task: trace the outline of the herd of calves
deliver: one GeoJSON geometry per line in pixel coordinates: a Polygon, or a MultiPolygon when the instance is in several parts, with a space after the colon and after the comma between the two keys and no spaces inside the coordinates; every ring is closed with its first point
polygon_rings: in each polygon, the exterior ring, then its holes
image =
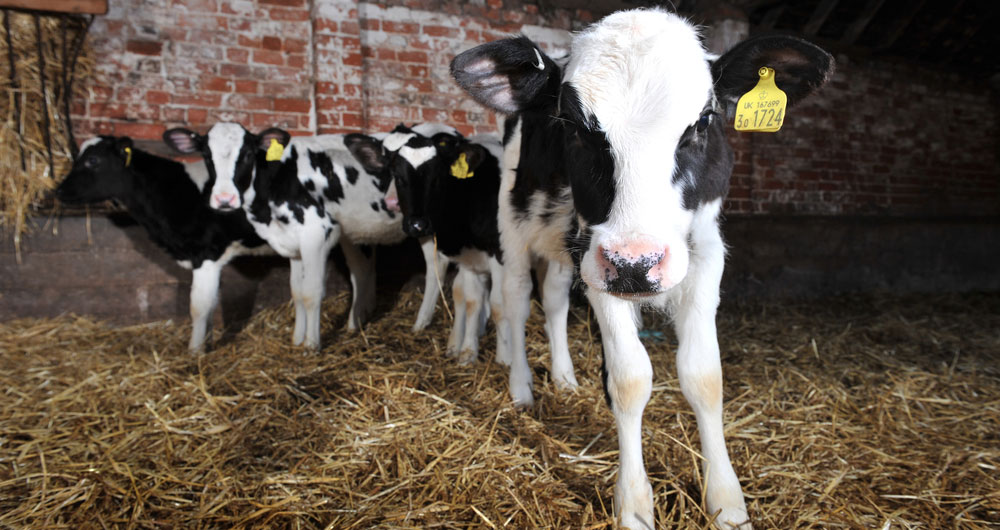
{"type": "Polygon", "coordinates": [[[652,391],[652,367],[637,332],[639,306],[662,308],[671,314],[678,340],[677,365],[680,388],[696,414],[702,450],[705,503],[718,528],[751,528],[744,497],[725,444],[722,419],[722,377],[715,319],[725,252],[718,219],[734,162],[724,129],[736,111],[772,105],[758,82],[772,75],[791,107],[826,83],[834,67],[833,57],[815,45],[791,36],[752,36],[718,57],[705,51],[697,27],[660,8],[616,12],[574,35],[568,55],[552,58],[526,37],[513,37],[469,49],[453,59],[450,72],[459,86],[480,104],[503,115],[503,137],[465,137],[443,124],[401,125],[387,133],[293,137],[277,127],[254,133],[235,123],[216,123],[205,135],[181,128],[165,131],[164,141],[179,153],[202,155],[203,163],[186,165],[139,151],[128,138],[99,137],[89,140],[56,194],[65,202],[121,201],[161,247],[192,271],[190,349],[201,350],[217,298],[220,269],[235,256],[268,248],[291,260],[291,291],[296,311],[292,342],[318,349],[326,259],[338,243],[347,259],[353,291],[349,327],[361,326],[375,305],[374,266],[359,245],[392,244],[411,236],[420,240],[427,269],[424,297],[413,329],[429,324],[447,263],[459,265],[453,286],[456,313],[447,351],[464,363],[475,362],[486,319],[492,317],[497,336],[496,360],[510,367],[509,391],[515,406],[532,405],[532,373],[526,359],[524,326],[530,309],[531,269],[537,269],[551,352],[551,379],[561,391],[577,386],[566,337],[570,285],[579,278],[600,328],[604,357],[604,387],[618,431],[620,463],[614,496],[615,515],[622,528],[654,528],[654,498],[642,457],[642,413],[652,391]]]}

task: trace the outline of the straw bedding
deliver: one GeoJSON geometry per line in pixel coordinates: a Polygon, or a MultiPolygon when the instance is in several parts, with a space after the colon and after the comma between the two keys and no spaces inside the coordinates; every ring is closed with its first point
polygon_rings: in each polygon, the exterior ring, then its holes
{"type": "MultiPolygon", "coordinates": [[[[397,300],[381,300],[385,314],[358,335],[341,330],[349,303],[344,295],[327,300],[323,352],[311,355],[289,345],[292,309],[284,305],[259,314],[241,332],[219,341],[211,352],[198,358],[185,352],[188,326],[167,322],[117,328],[80,317],[0,323],[0,375],[4,394],[0,416],[0,528],[610,528],[617,445],[613,419],[604,402],[600,379],[600,349],[586,308],[575,308],[570,317],[570,342],[582,388],[571,394],[557,394],[547,378],[547,346],[537,305],[528,332],[529,355],[535,371],[537,406],[526,412],[509,406],[505,371],[489,360],[461,367],[443,358],[447,318],[440,310],[433,328],[417,335],[408,331],[420,297],[406,292],[397,300]]],[[[1000,295],[837,298],[806,303],[753,305],[723,304],[719,320],[726,384],[727,439],[757,528],[996,528],[1000,523],[1000,295]]],[[[659,528],[706,528],[711,520],[703,511],[694,419],[679,391],[673,364],[674,338],[660,316],[646,316],[654,331],[646,340],[656,373],[654,393],[645,415],[645,454],[656,497],[659,528]]]]}
{"type": "Polygon", "coordinates": [[[12,238],[20,260],[20,237],[32,228],[29,214],[42,200],[45,193],[54,187],[56,179],[66,174],[72,166],[69,135],[66,125],[65,106],[66,98],[72,96],[79,98],[85,95],[82,80],[90,76],[94,63],[88,46],[81,50],[75,64],[73,94],[67,95],[62,84],[63,66],[72,62],[73,50],[68,45],[64,55],[63,42],[71,42],[83,23],[81,19],[75,19],[67,26],[59,16],[39,15],[38,28],[41,32],[43,60],[39,60],[35,19],[32,14],[5,9],[10,27],[10,47],[4,27],[0,26],[0,106],[0,235],[12,238]],[[46,133],[52,148],[51,168],[46,133]],[[45,74],[45,86],[43,91],[41,74],[45,74]],[[15,75],[11,76],[11,59],[15,75]]]}

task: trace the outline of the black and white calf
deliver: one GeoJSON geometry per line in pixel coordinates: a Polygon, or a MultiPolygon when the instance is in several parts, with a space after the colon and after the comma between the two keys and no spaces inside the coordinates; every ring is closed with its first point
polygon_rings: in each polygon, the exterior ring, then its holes
{"type": "Polygon", "coordinates": [[[130,138],[102,136],[84,142],[71,171],[55,191],[60,201],[73,204],[92,203],[113,199],[121,201],[154,242],[165,250],[184,267],[193,270],[190,298],[192,329],[189,347],[193,352],[203,349],[214,309],[217,304],[221,270],[231,259],[242,254],[268,252],[263,240],[258,237],[242,212],[222,213],[208,207],[203,194],[206,178],[204,164],[186,165],[135,149],[130,138]]]}
{"type": "MultiPolygon", "coordinates": [[[[339,242],[347,260],[354,291],[348,328],[353,329],[362,324],[375,306],[374,265],[356,244],[390,244],[404,240],[400,216],[389,191],[390,181],[379,179],[366,172],[341,135],[290,138],[286,131],[271,128],[255,136],[237,123],[218,123],[204,136],[185,129],[172,129],[164,134],[165,141],[180,152],[202,154],[209,169],[212,185],[209,203],[211,207],[223,210],[243,208],[255,229],[277,252],[291,259],[293,297],[296,301],[296,315],[305,314],[305,326],[296,325],[293,340],[309,347],[319,347],[319,316],[325,280],[325,263],[330,250],[339,242]],[[282,146],[280,159],[268,162],[267,151],[274,148],[272,141],[282,146]]],[[[436,288],[426,289],[417,325],[429,323],[438,294],[433,267],[429,267],[428,277],[436,288]]],[[[431,263],[435,260],[431,241],[429,253],[425,248],[425,260],[431,263]]]]}
{"type": "Polygon", "coordinates": [[[484,136],[467,139],[449,126],[438,124],[420,124],[412,127],[400,126],[380,141],[348,135],[349,140],[359,142],[358,147],[369,151],[373,171],[389,174],[396,184],[404,231],[413,238],[435,237],[438,250],[447,260],[459,264],[453,285],[455,317],[446,352],[463,364],[473,362],[478,358],[478,342],[487,314],[491,313],[496,323],[497,337],[497,360],[508,365],[506,321],[502,316],[500,292],[499,235],[496,222],[500,176],[499,161],[502,148],[498,137],[484,136]],[[491,278],[495,288],[489,292],[490,306],[486,306],[487,286],[491,278]],[[387,157],[377,154],[389,152],[387,157]]]}
{"type": "Polygon", "coordinates": [[[507,115],[499,216],[504,263],[504,305],[512,330],[511,393],[517,403],[531,403],[531,373],[524,358],[524,322],[528,313],[528,262],[532,253],[578,268],[602,332],[606,374],[605,386],[619,434],[620,465],[615,494],[615,512],[624,528],[654,528],[653,493],[643,465],[641,418],[652,389],[652,367],[637,332],[633,308],[636,303],[670,310],[678,337],[677,365],[681,390],[695,411],[702,445],[707,505],[718,527],[750,527],[740,484],[732,468],[723,437],[722,378],[715,321],[724,256],[717,215],[728,188],[733,156],[722,131],[740,96],[755,87],[760,67],[773,67],[777,83],[793,105],[824,83],[834,64],[829,54],[809,43],[792,37],[771,36],[748,39],[717,59],[705,53],[696,28],[677,16],[657,9],[616,12],[574,36],[568,63],[561,68],[525,36],[498,41],[463,52],[451,64],[456,81],[479,102],[507,115]]]}

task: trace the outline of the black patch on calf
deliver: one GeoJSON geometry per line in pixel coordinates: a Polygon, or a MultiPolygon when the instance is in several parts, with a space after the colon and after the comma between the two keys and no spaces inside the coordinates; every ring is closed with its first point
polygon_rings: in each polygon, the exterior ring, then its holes
{"type": "Polygon", "coordinates": [[[378,202],[373,202],[371,203],[370,204],[370,208],[371,207],[373,211],[378,212],[379,210],[379,206],[378,202]]]}
{"type": "Polygon", "coordinates": [[[305,188],[309,191],[311,192],[315,191],[315,183],[311,180],[309,180],[304,183],[305,188]]]}
{"type": "Polygon", "coordinates": [[[687,210],[694,211],[702,204],[727,196],[734,156],[723,129],[723,118],[714,114],[709,125],[704,131],[698,131],[695,126],[689,127],[682,137],[675,155],[676,163],[672,182],[682,184],[683,207],[687,210]]]}
{"type": "Polygon", "coordinates": [[[560,101],[560,109],[572,124],[565,127],[564,135],[565,149],[564,159],[572,190],[574,205],[579,215],[590,225],[600,224],[607,221],[615,194],[614,170],[615,166],[609,141],[604,133],[600,131],[593,117],[587,118],[583,113],[576,90],[570,85],[566,84],[563,88],[560,101]]]}
{"type": "Polygon", "coordinates": [[[344,192],[339,177],[335,174],[332,160],[325,152],[308,150],[311,167],[322,175],[326,180],[326,186],[323,191],[324,198],[337,203],[344,197],[344,192]]]}
{"type": "Polygon", "coordinates": [[[386,213],[390,219],[395,219],[395,212],[391,211],[383,198],[379,200],[379,205],[382,211],[386,213]]]}
{"type": "Polygon", "coordinates": [[[502,145],[506,146],[509,142],[513,134],[516,127],[520,120],[520,115],[515,115],[510,117],[505,121],[502,141],[502,145]]]}
{"type": "Polygon", "coordinates": [[[310,194],[298,177],[298,150],[291,145],[289,154],[283,161],[269,162],[265,160],[265,154],[262,150],[258,154],[256,177],[253,182],[256,194],[248,209],[255,221],[266,224],[272,221],[272,203],[279,206],[285,205],[299,224],[304,223],[304,213],[306,208],[315,208],[320,216],[326,215],[324,210],[310,194]]]}
{"type": "Polygon", "coordinates": [[[356,168],[350,167],[345,167],[346,175],[346,179],[350,185],[354,185],[357,181],[359,173],[356,168]]]}

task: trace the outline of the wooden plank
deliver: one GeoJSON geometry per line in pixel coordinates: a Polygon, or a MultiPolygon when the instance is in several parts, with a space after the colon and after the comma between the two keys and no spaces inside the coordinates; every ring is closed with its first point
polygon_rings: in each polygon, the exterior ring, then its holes
{"type": "Polygon", "coordinates": [[[765,15],[758,28],[762,31],[770,31],[774,28],[778,20],[785,10],[786,5],[780,5],[770,9],[765,15]]]}
{"type": "Polygon", "coordinates": [[[926,2],[926,0],[917,0],[916,2],[912,2],[904,15],[900,16],[886,32],[882,40],[876,46],[877,49],[883,49],[891,47],[898,39],[913,20],[926,2]]]}
{"type": "Polygon", "coordinates": [[[102,15],[107,13],[108,9],[108,4],[107,0],[0,0],[0,8],[10,8],[40,11],[45,11],[62,13],[102,15]]]}
{"type": "Polygon", "coordinates": [[[839,0],[823,0],[816,8],[808,21],[804,27],[803,32],[810,37],[816,35],[837,5],[839,0]]]}
{"type": "Polygon", "coordinates": [[[885,0],[869,0],[862,12],[855,21],[850,24],[840,40],[846,44],[854,44],[869,24],[883,4],[885,0]]]}

